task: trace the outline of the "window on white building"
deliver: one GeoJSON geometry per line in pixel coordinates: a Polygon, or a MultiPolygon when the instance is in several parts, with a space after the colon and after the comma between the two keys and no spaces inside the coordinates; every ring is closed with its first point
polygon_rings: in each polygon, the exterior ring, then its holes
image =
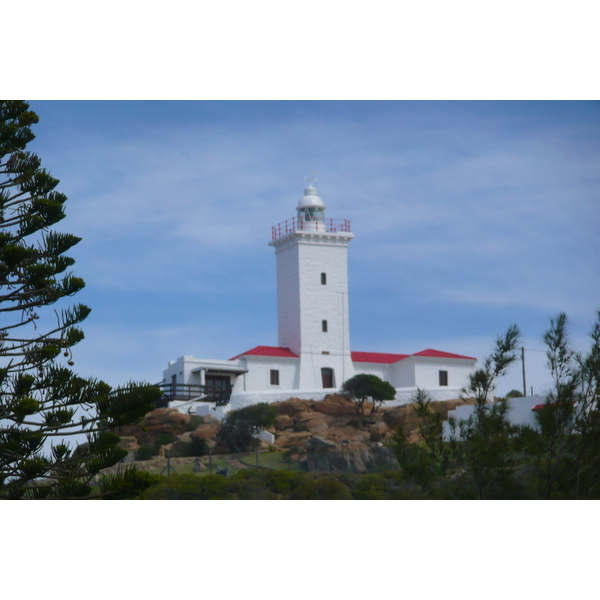
{"type": "Polygon", "coordinates": [[[327,320],[322,320],[322,332],[327,332],[328,330],[328,325],[327,320]]]}
{"type": "Polygon", "coordinates": [[[443,370],[439,370],[439,386],[448,386],[448,371],[443,370]]]}
{"type": "Polygon", "coordinates": [[[321,283],[322,285],[326,285],[327,281],[326,273],[321,273],[321,283]]]}
{"type": "Polygon", "coordinates": [[[270,370],[270,384],[273,385],[279,385],[279,370],[270,370]]]}

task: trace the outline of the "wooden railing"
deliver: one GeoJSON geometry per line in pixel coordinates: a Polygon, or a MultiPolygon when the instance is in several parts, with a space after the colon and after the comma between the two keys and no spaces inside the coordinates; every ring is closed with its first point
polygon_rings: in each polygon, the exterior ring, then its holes
{"type": "Polygon", "coordinates": [[[177,384],[169,383],[159,383],[155,385],[163,390],[163,394],[159,402],[159,406],[167,406],[169,402],[174,400],[183,401],[197,399],[204,402],[213,402],[218,406],[222,406],[227,404],[231,396],[232,386],[214,385],[177,384]]]}

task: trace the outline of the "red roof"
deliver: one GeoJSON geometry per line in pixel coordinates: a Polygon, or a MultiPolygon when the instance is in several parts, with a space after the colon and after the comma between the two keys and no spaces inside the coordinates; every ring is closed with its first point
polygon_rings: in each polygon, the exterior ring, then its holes
{"type": "MultiPolygon", "coordinates": [[[[352,351],[351,356],[352,362],[391,364],[407,358],[412,355],[405,354],[366,352],[356,352],[352,351]]],[[[240,354],[230,359],[233,360],[243,356],[263,356],[293,358],[300,358],[288,348],[267,346],[256,346],[256,347],[240,354]]],[[[444,352],[431,349],[427,349],[411,356],[475,360],[475,358],[444,352]]]]}
{"type": "Polygon", "coordinates": [[[476,358],[450,353],[445,352],[432,349],[427,349],[412,355],[414,356],[440,358],[462,359],[469,360],[477,360],[476,358]]]}
{"type": "Polygon", "coordinates": [[[412,356],[439,358],[446,358],[472,360],[477,360],[471,357],[444,352],[431,349],[428,349],[412,355],[404,354],[381,353],[371,352],[351,352],[351,357],[353,362],[391,364],[412,356]]]}
{"type": "Polygon", "coordinates": [[[406,354],[378,353],[374,352],[351,352],[351,358],[353,362],[377,363],[390,364],[397,362],[410,356],[406,354]]]}
{"type": "Polygon", "coordinates": [[[248,351],[242,353],[228,360],[234,360],[242,356],[250,355],[253,356],[268,356],[277,357],[296,358],[300,358],[288,348],[265,346],[256,346],[256,347],[248,351]]]}

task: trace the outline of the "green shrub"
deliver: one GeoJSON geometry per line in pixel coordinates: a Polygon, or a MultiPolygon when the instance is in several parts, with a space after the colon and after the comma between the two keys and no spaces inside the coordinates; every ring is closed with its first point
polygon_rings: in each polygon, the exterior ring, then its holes
{"type": "Polygon", "coordinates": [[[277,495],[268,489],[265,485],[264,471],[241,470],[229,479],[229,492],[234,495],[237,499],[244,500],[268,500],[277,499],[277,495]]]}
{"type": "Polygon", "coordinates": [[[162,445],[167,445],[173,442],[175,438],[174,437],[172,433],[167,432],[163,432],[158,435],[154,443],[154,446],[158,448],[162,445]]]}
{"type": "Polygon", "coordinates": [[[177,447],[178,452],[183,456],[190,457],[197,457],[207,455],[209,452],[208,447],[205,440],[195,437],[191,437],[191,442],[178,442],[177,447]]]}
{"type": "Polygon", "coordinates": [[[148,460],[155,456],[156,456],[157,452],[154,445],[150,444],[142,444],[135,452],[135,459],[138,461],[143,461],[148,460]]]}
{"type": "Polygon", "coordinates": [[[199,477],[195,475],[189,474],[179,475],[175,474],[168,477],[157,477],[159,482],[147,490],[142,496],[143,499],[159,500],[163,499],[170,500],[200,500],[223,499],[231,499],[235,497],[229,492],[227,479],[217,475],[207,475],[199,477]]]}
{"type": "Polygon", "coordinates": [[[353,498],[359,500],[376,500],[387,499],[390,497],[386,492],[384,479],[382,475],[378,474],[368,474],[362,476],[356,485],[351,490],[353,498]]]}
{"type": "Polygon", "coordinates": [[[235,452],[242,452],[246,451],[247,447],[253,443],[256,435],[260,429],[274,425],[276,421],[277,414],[274,408],[267,403],[258,403],[258,404],[245,407],[228,413],[220,426],[218,435],[223,443],[235,452]]]}
{"type": "Polygon", "coordinates": [[[308,479],[299,484],[292,493],[289,499],[304,500],[337,500],[352,499],[349,488],[337,480],[324,477],[316,479],[308,479]]]}
{"type": "Polygon", "coordinates": [[[302,474],[298,472],[294,472],[279,470],[272,470],[265,473],[265,483],[269,489],[275,493],[287,497],[301,482],[303,478],[302,474]]]}

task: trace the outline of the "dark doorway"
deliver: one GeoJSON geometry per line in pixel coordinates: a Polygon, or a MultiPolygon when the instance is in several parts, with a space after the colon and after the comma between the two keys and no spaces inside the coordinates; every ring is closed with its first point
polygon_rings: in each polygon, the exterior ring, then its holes
{"type": "Polygon", "coordinates": [[[322,368],[321,371],[323,388],[331,388],[335,387],[334,382],[334,373],[333,369],[329,368],[322,368]]]}
{"type": "Polygon", "coordinates": [[[231,379],[229,376],[215,375],[209,375],[207,374],[205,378],[205,391],[208,397],[213,397],[218,398],[223,396],[231,390],[231,379]]]}

